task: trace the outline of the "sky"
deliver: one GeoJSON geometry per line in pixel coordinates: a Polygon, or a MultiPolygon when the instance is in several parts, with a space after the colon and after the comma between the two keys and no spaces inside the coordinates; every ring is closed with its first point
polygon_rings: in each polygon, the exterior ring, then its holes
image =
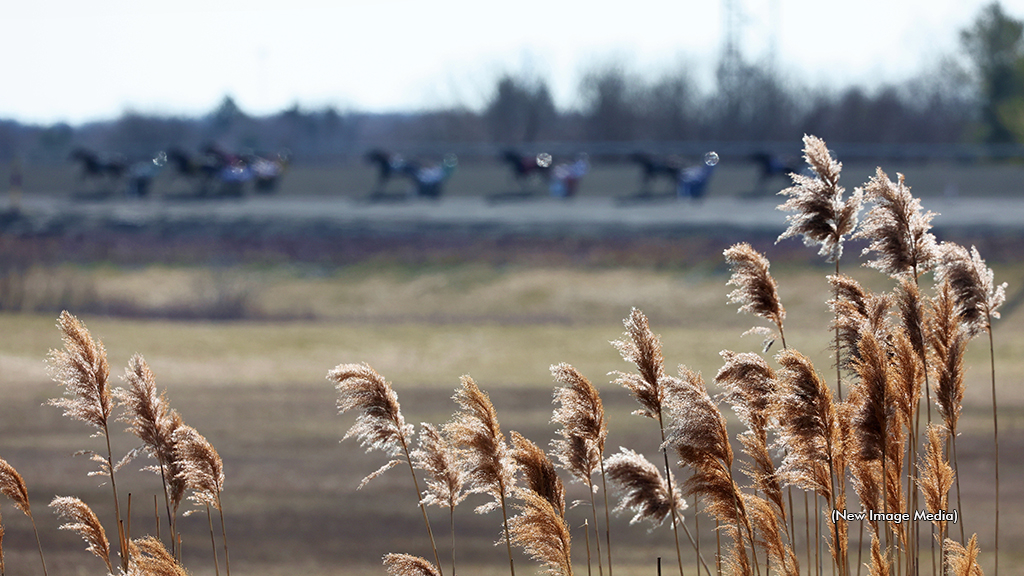
{"type": "MultiPolygon", "coordinates": [[[[130,0],[6,0],[0,11],[0,118],[32,123],[81,123],[115,118],[127,112],[193,116],[210,112],[228,95],[248,114],[271,114],[296,105],[309,111],[331,106],[340,111],[410,111],[456,105],[482,108],[501,73],[527,74],[546,79],[559,107],[576,106],[580,79],[588,71],[613,62],[647,78],[682,69],[709,85],[723,45],[726,4],[735,6],[740,52],[749,61],[762,61],[772,54],[781,73],[813,87],[896,82],[936,67],[943,56],[959,54],[959,30],[970,24],[989,0],[631,0],[625,1],[563,0],[500,2],[484,0],[176,0],[172,3],[130,0]]],[[[1024,19],[1024,0],[1003,0],[1005,12],[1024,19]]]]}

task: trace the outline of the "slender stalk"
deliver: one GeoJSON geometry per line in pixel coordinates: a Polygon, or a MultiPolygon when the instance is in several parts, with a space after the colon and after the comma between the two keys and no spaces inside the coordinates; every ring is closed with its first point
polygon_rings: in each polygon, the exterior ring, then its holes
{"type": "Polygon", "coordinates": [[[504,483],[499,479],[500,499],[503,517],[505,538],[508,552],[511,576],[515,576],[514,562],[512,557],[510,541],[510,533],[508,528],[508,524],[506,507],[504,483]]]}
{"type": "Polygon", "coordinates": [[[606,522],[605,526],[606,544],[607,557],[609,568],[609,576],[612,576],[612,562],[610,536],[610,516],[608,500],[608,493],[606,481],[606,477],[604,463],[604,458],[602,457],[600,462],[602,482],[602,490],[604,493],[604,498],[606,522]]]}
{"type": "Polygon", "coordinates": [[[103,433],[106,440],[107,450],[107,461],[115,506],[115,513],[119,539],[119,552],[122,570],[127,571],[128,567],[128,548],[123,528],[119,505],[119,500],[116,486],[114,468],[112,457],[112,452],[107,423],[104,418],[103,425],[103,433]]]}
{"type": "Polygon", "coordinates": [[[995,549],[994,570],[995,576],[999,575],[999,539],[1000,517],[1000,494],[999,457],[998,426],[997,404],[996,397],[996,382],[994,348],[994,342],[991,323],[990,319],[986,327],[988,333],[990,348],[991,381],[995,455],[995,549]]]}
{"type": "Polygon", "coordinates": [[[592,515],[595,523],[595,537],[597,552],[599,571],[599,576],[603,576],[603,570],[599,530],[599,523],[597,517],[596,505],[593,487],[589,482],[587,486],[590,495],[592,515]]]}
{"type": "MultiPolygon", "coordinates": [[[[590,543],[589,532],[589,528],[588,521],[584,518],[584,526],[585,536],[587,555],[587,562],[588,576],[592,576],[591,559],[590,543]]],[[[659,558],[659,572],[660,570],[660,556],[659,558]]]]}
{"type": "MultiPolygon", "coordinates": [[[[667,451],[667,447],[662,449],[663,454],[667,480],[669,488],[669,495],[673,518],[673,528],[675,536],[677,556],[680,574],[683,575],[683,569],[677,529],[676,523],[681,524],[697,555],[704,567],[706,572],[710,576],[710,571],[697,545],[684,522],[678,519],[674,497],[674,491],[672,488],[672,478],[667,451]]],[[[661,436],[661,445],[664,446],[665,438],[662,415],[659,408],[658,419],[661,436]]]]}
{"type": "Polygon", "coordinates": [[[222,538],[224,549],[226,572],[227,576],[230,576],[230,564],[228,551],[228,547],[223,510],[220,499],[219,490],[217,496],[217,507],[219,512],[222,531],[222,538]]]}
{"type": "Polygon", "coordinates": [[[961,501],[960,476],[958,466],[956,443],[956,432],[950,431],[951,444],[952,450],[955,481],[957,492],[957,507],[960,513],[960,516],[958,524],[960,526],[961,536],[961,542],[966,544],[965,531],[963,525],[964,521],[963,516],[963,509],[961,501]]]}
{"type": "MultiPolygon", "coordinates": [[[[408,465],[414,484],[419,504],[431,544],[435,559],[435,564],[438,568],[439,573],[443,576],[443,572],[439,558],[436,546],[425,507],[422,501],[422,494],[419,488],[417,479],[413,468],[412,461],[404,435],[399,436],[405,456],[405,460],[408,465]]],[[[503,506],[503,515],[504,513],[504,502],[502,502],[503,506]]],[[[507,521],[506,523],[506,537],[507,535],[507,521]]]]}
{"type": "Polygon", "coordinates": [[[46,576],[47,572],[40,539],[34,518],[30,513],[28,515],[30,519],[37,544],[38,549],[44,576],[46,576]]]}
{"type": "MultiPolygon", "coordinates": [[[[155,525],[156,537],[158,540],[161,539],[160,528],[159,511],[158,502],[158,496],[154,493],[154,513],[155,525]]],[[[173,543],[172,545],[171,552],[173,557],[173,543]]]]}
{"type": "Polygon", "coordinates": [[[451,540],[451,549],[452,571],[452,575],[455,576],[456,572],[456,547],[455,543],[456,541],[455,537],[456,535],[454,521],[454,505],[449,507],[450,511],[451,540]]]}
{"type": "Polygon", "coordinates": [[[211,515],[209,504],[207,504],[206,509],[208,517],[209,529],[214,560],[215,566],[215,574],[219,576],[219,562],[217,554],[217,549],[215,540],[214,531],[212,520],[212,513],[211,515]]]}

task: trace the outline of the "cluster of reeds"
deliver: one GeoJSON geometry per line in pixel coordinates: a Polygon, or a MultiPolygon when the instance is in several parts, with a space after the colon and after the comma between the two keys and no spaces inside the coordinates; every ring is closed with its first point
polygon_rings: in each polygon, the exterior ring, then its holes
{"type": "MultiPolygon", "coordinates": [[[[110,485],[117,538],[113,552],[105,530],[98,516],[85,501],[72,496],[55,496],[49,505],[66,523],[59,528],[79,534],[87,542],[87,550],[103,561],[107,573],[135,576],[188,574],[181,564],[182,541],[177,526],[179,506],[186,497],[206,509],[209,520],[215,572],[220,574],[210,506],[219,511],[226,574],[230,574],[226,533],[220,495],[224,484],[223,462],[214,447],[194,429],[184,424],[179,413],[170,407],[165,393],[158,392],[154,374],[142,356],[136,355],[131,358],[122,378],[127,387],[111,388],[110,371],[105,348],[76,317],[65,311],[57,318],[65,348],[50,351],[48,368],[53,379],[64,388],[64,396],[49,400],[48,404],[63,409],[65,417],[83,422],[97,430],[91,437],[105,440],[100,451],[86,450],[78,452],[90,457],[99,467],[88,475],[104,477],[110,485]],[[127,509],[123,512],[115,473],[143,453],[156,461],[143,469],[159,474],[168,529],[162,538],[158,494],[154,492],[154,534],[132,539],[132,494],[127,495],[127,509]],[[115,461],[110,440],[110,428],[117,420],[128,424],[127,431],[143,443],[115,461]]],[[[35,529],[25,482],[12,466],[0,458],[0,489],[31,521],[35,529]]],[[[46,571],[42,544],[36,532],[43,575],[46,571]]],[[[5,573],[0,546],[0,575],[5,573]]]]}
{"type": "MultiPolygon", "coordinates": [[[[684,532],[697,557],[698,574],[820,574],[829,563],[833,573],[922,574],[930,557],[932,573],[979,574],[977,535],[968,539],[958,482],[956,446],[964,387],[964,353],[970,340],[985,332],[992,344],[992,320],[1006,297],[977,250],[938,242],[930,231],[933,214],[923,212],[900,174],[894,183],[882,170],[846,199],[839,181],[842,166],[818,137],[804,136],[805,154],[811,175],[793,175],[793,186],[782,191],[789,227],[778,239],[801,236],[836,266],[828,278],[835,380],[830,384],[805,355],[786,345],[784,326],[786,314],[767,258],[747,244],[732,245],[723,255],[732,269],[730,301],[773,325],[750,330],[766,337],[761,352],[722,351],[724,362],[714,381],[723,392],[713,396],[700,374],[680,365],[676,376],[666,372],[662,344],[643,313],[635,308],[625,320],[626,335],[612,344],[635,371],[613,373],[613,383],[625,387],[641,406],[635,413],[658,424],[662,466],[627,448],[606,457],[607,430],[598,389],[574,367],[562,363],[551,368],[556,384],[552,422],[560,426],[548,453],[514,431],[507,442],[488,396],[466,375],[454,398],[460,408],[447,424],[421,426],[419,451],[409,451],[415,429],[404,422],[393,386],[367,365],[341,365],[328,374],[340,394],[339,411],[358,411],[356,422],[346,437],[355,435],[368,447],[388,451],[393,460],[368,479],[401,462],[408,464],[431,543],[435,562],[405,554],[388,554],[383,562],[394,576],[443,574],[425,506],[446,506],[453,526],[451,570],[455,574],[454,508],[469,493],[484,493],[492,498],[476,512],[502,509],[502,537],[514,576],[512,545],[521,547],[551,574],[573,574],[561,468],[591,492],[587,534],[588,574],[596,558],[599,574],[612,573],[613,560],[606,481],[619,489],[617,512],[627,510],[657,526],[669,519],[674,534],[680,575],[684,574],[679,533],[684,532]],[[867,265],[893,277],[892,291],[874,294],[839,269],[845,239],[866,239],[867,265]],[[680,513],[690,506],[712,519],[718,529],[712,564],[680,513]],[[730,405],[744,429],[738,436],[741,458],[735,455],[722,404],[730,405]],[[803,527],[796,522],[793,491],[803,500],[803,527]],[[416,469],[427,473],[427,490],[421,493],[416,469]],[[605,516],[599,517],[597,492],[603,492],[605,516]],[[949,522],[955,512],[960,534],[951,534],[949,522]],[[868,532],[868,558],[862,556],[865,524],[868,532]],[[598,553],[590,555],[591,522],[598,553]],[[929,271],[935,275],[927,286],[920,280],[929,271]],[[858,220],[864,202],[870,206],[862,222],[858,220]],[[782,349],[767,355],[777,339],[782,349]],[[955,509],[949,492],[957,486],[955,509]]],[[[996,553],[998,559],[998,447],[996,443],[996,553]]],[[[997,441],[994,353],[992,352],[993,422],[997,441]]]]}

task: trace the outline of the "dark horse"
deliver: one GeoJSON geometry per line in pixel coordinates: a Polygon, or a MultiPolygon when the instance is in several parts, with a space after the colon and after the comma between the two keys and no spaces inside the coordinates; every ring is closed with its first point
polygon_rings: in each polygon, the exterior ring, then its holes
{"type": "Polygon", "coordinates": [[[550,154],[539,154],[535,156],[521,154],[517,151],[512,149],[507,149],[502,152],[500,157],[503,162],[509,166],[515,179],[523,189],[527,186],[531,178],[535,176],[539,178],[542,182],[547,180],[552,164],[552,160],[550,154]]]}
{"type": "Polygon", "coordinates": [[[661,158],[645,152],[635,152],[629,155],[629,160],[641,166],[641,182],[640,195],[649,195],[651,182],[657,179],[666,179],[674,186],[679,180],[681,172],[685,169],[684,164],[675,158],[661,158]]]}
{"type": "Polygon", "coordinates": [[[794,156],[782,156],[762,151],[751,154],[750,159],[760,168],[758,178],[752,195],[764,195],[768,190],[768,186],[772,179],[782,176],[788,176],[801,173],[804,167],[799,158],[794,156]]]}
{"type": "Polygon", "coordinates": [[[69,159],[81,163],[82,169],[78,180],[83,183],[91,182],[91,190],[80,191],[75,194],[81,197],[108,197],[114,194],[116,190],[121,184],[129,169],[129,164],[126,158],[119,154],[108,154],[102,155],[80,146],[71,152],[69,159]]]}
{"type": "Polygon", "coordinates": [[[367,151],[364,158],[367,162],[378,166],[378,177],[376,185],[371,192],[371,196],[379,196],[383,194],[385,188],[393,176],[404,175],[414,178],[420,166],[417,162],[407,161],[400,155],[391,153],[379,148],[367,151]]]}
{"type": "Polygon", "coordinates": [[[205,195],[209,192],[211,184],[223,167],[219,158],[208,154],[193,156],[181,148],[173,147],[167,151],[167,161],[175,167],[177,175],[193,183],[194,183],[196,195],[205,195]]]}

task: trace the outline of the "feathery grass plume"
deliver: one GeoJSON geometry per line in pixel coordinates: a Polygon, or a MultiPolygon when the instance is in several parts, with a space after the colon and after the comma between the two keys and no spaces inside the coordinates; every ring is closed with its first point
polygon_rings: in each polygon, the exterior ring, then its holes
{"type": "Polygon", "coordinates": [[[623,322],[626,329],[625,338],[610,342],[620,353],[623,359],[636,365],[638,373],[634,374],[615,371],[611,373],[616,376],[615,382],[627,388],[640,405],[641,409],[632,413],[657,420],[661,426],[663,394],[659,383],[664,374],[664,362],[660,339],[651,331],[647,317],[638,309],[632,308],[629,317],[623,322]]]}
{"type": "Polygon", "coordinates": [[[510,435],[513,447],[512,454],[519,468],[524,474],[528,489],[548,501],[560,516],[564,516],[565,510],[565,493],[564,486],[555,469],[554,465],[541,448],[515,431],[511,431],[510,435]]]}
{"type": "Polygon", "coordinates": [[[417,498],[435,557],[436,566],[441,567],[430,524],[414,470],[409,447],[414,430],[413,426],[406,423],[401,411],[397,396],[389,382],[366,363],[358,364],[341,364],[329,372],[327,378],[333,382],[339,394],[337,405],[340,415],[354,409],[359,411],[356,421],[346,433],[342,441],[354,435],[367,450],[380,449],[393,458],[386,464],[363,479],[358,488],[404,460],[408,464],[416,492],[417,498]]]}
{"type": "Polygon", "coordinates": [[[959,308],[961,318],[972,338],[984,331],[991,329],[991,320],[1000,318],[999,308],[1005,303],[1005,291],[1008,284],[1004,282],[996,287],[994,283],[994,273],[986,264],[976,247],[972,246],[970,253],[963,247],[954,243],[944,242],[939,245],[940,262],[936,269],[937,280],[941,282],[948,279],[959,308]]]}
{"type": "Polygon", "coordinates": [[[61,311],[57,325],[61,332],[64,350],[50,350],[48,370],[52,379],[65,387],[64,397],[49,399],[47,404],[64,409],[64,416],[81,421],[97,429],[95,434],[106,438],[107,456],[94,455],[93,460],[100,462],[100,470],[92,474],[110,477],[115,509],[122,571],[127,568],[127,541],[122,532],[122,523],[115,477],[115,470],[109,436],[108,423],[114,404],[109,384],[109,366],[103,344],[94,339],[84,324],[67,311],[61,311]]]}
{"type": "MultiPolygon", "coordinates": [[[[664,445],[665,441],[665,424],[663,415],[664,389],[664,364],[661,341],[650,329],[647,317],[638,309],[632,308],[629,317],[623,321],[626,328],[625,339],[610,342],[620,353],[623,359],[634,364],[637,368],[637,373],[633,374],[616,371],[610,373],[617,378],[613,382],[627,388],[642,408],[632,413],[658,421],[666,479],[674,485],[670,468],[667,449],[664,445]]],[[[679,519],[674,519],[672,526],[676,544],[677,558],[680,574],[683,574],[681,552],[679,548],[678,525],[682,526],[705,570],[710,575],[710,570],[704,560],[697,543],[690,534],[686,524],[679,519]]],[[[676,506],[669,506],[669,512],[676,516],[676,506]]],[[[672,490],[667,496],[674,498],[676,493],[672,490]]]]}
{"type": "Polygon", "coordinates": [[[940,413],[950,434],[955,438],[965,389],[963,357],[966,350],[969,337],[958,317],[956,304],[949,282],[944,282],[939,288],[936,296],[933,300],[928,320],[928,339],[935,356],[935,369],[937,376],[935,383],[936,401],[940,413]]]}
{"type": "Polygon", "coordinates": [[[419,448],[411,453],[415,468],[425,471],[429,475],[423,500],[425,504],[453,508],[464,500],[467,495],[463,490],[464,482],[464,473],[458,465],[458,457],[453,445],[434,425],[422,423],[419,438],[419,448]]]}
{"type": "Polygon", "coordinates": [[[545,568],[545,572],[554,576],[572,576],[571,555],[571,536],[570,531],[559,508],[564,509],[564,501],[552,503],[546,496],[529,489],[518,489],[517,496],[523,502],[514,506],[521,512],[508,521],[512,543],[522,548],[535,560],[541,563],[545,568]]]}
{"type": "MultiPolygon", "coordinates": [[[[933,301],[928,320],[928,341],[934,353],[937,376],[934,383],[937,406],[950,437],[957,490],[957,508],[963,510],[960,493],[957,451],[958,420],[962,410],[962,403],[965,390],[964,377],[965,370],[963,359],[969,339],[968,333],[959,317],[957,307],[950,282],[946,280],[940,285],[933,301]]],[[[966,539],[962,519],[960,520],[961,540],[966,539]]]]}
{"type": "Polygon", "coordinates": [[[513,493],[516,467],[515,461],[502,433],[494,408],[487,394],[482,391],[468,375],[461,378],[462,386],[452,398],[462,409],[444,428],[457,448],[464,450],[466,457],[464,463],[467,468],[467,482],[470,492],[490,494],[495,500],[477,508],[476,513],[485,513],[500,507],[502,511],[504,532],[509,557],[510,573],[514,574],[506,498],[513,493]]]}
{"type": "MultiPolygon", "coordinates": [[[[938,424],[930,424],[927,429],[927,439],[925,451],[917,464],[919,473],[918,484],[925,498],[926,509],[931,513],[948,510],[948,494],[953,484],[954,478],[954,472],[944,455],[945,435],[938,424]]],[[[932,520],[938,532],[937,537],[940,543],[945,539],[947,521],[940,519],[932,520]]]]}
{"type": "Polygon", "coordinates": [[[109,573],[114,571],[110,561],[110,546],[104,530],[98,518],[88,505],[76,497],[62,497],[58,496],[53,499],[49,505],[61,517],[70,521],[60,526],[60,530],[71,530],[76,532],[88,543],[87,550],[105,562],[109,573]]]}
{"type": "Polygon", "coordinates": [[[440,572],[435,566],[425,559],[407,554],[398,554],[390,553],[384,556],[383,561],[388,573],[392,576],[441,576],[440,572]]]}
{"type": "Polygon", "coordinates": [[[153,372],[142,356],[136,353],[131,359],[123,377],[129,388],[116,388],[112,394],[126,410],[120,420],[129,424],[127,431],[141,439],[145,448],[157,461],[157,466],[145,467],[161,476],[172,541],[172,555],[176,540],[176,518],[178,509],[186,491],[185,482],[181,475],[181,462],[175,457],[173,434],[183,424],[180,415],[170,408],[165,392],[158,393],[153,372]]]}
{"type": "Polygon", "coordinates": [[[26,485],[23,479],[17,471],[5,460],[0,457],[0,493],[9,498],[19,510],[20,510],[27,516],[31,517],[30,503],[26,485]]]}
{"type": "Polygon", "coordinates": [[[740,421],[749,429],[738,436],[744,451],[751,459],[753,466],[744,465],[744,472],[752,478],[754,488],[762,493],[774,507],[775,518],[785,526],[786,514],[782,491],[778,475],[769,451],[767,435],[771,405],[777,389],[774,372],[760,355],[749,353],[740,353],[724,350],[720,354],[726,361],[715,377],[715,382],[726,391],[723,398],[732,406],[740,421]]]}
{"type": "MultiPolygon", "coordinates": [[[[829,509],[845,509],[846,501],[842,485],[845,469],[843,437],[831,391],[816,371],[808,358],[795,350],[784,350],[775,357],[781,368],[775,373],[779,389],[776,402],[772,408],[772,417],[778,421],[779,433],[779,445],[785,449],[785,457],[778,471],[779,476],[794,484],[824,497],[829,509]]],[[[847,565],[846,546],[847,525],[844,519],[834,522],[831,515],[827,515],[826,521],[830,526],[830,547],[835,565],[841,574],[847,565]]]]}
{"type": "Polygon", "coordinates": [[[804,158],[817,176],[811,177],[795,173],[791,175],[794,185],[778,193],[789,197],[778,209],[796,213],[786,216],[789,227],[775,242],[799,235],[803,236],[806,246],[820,245],[819,255],[825,256],[828,262],[837,262],[842,257],[844,236],[849,235],[856,227],[858,214],[863,198],[863,192],[857,188],[848,200],[843,201],[844,188],[838,184],[842,165],[832,157],[824,141],[813,135],[804,135],[804,158]]]}
{"type": "Polygon", "coordinates": [[[978,562],[978,558],[980,554],[980,547],[977,541],[977,535],[973,534],[966,547],[959,543],[951,539],[946,539],[943,546],[949,566],[949,573],[953,576],[983,576],[983,572],[978,562]]]}
{"type": "Polygon", "coordinates": [[[867,239],[870,243],[863,251],[864,256],[876,252],[876,258],[866,264],[892,277],[908,275],[915,279],[935,266],[939,254],[935,237],[930,233],[931,221],[936,214],[931,212],[922,213],[919,199],[912,196],[902,174],[898,174],[897,182],[893,183],[879,167],[874,175],[865,186],[866,197],[873,205],[853,238],[867,239]]]}
{"type": "Polygon", "coordinates": [[[648,461],[643,455],[620,446],[620,452],[606,458],[606,473],[613,483],[620,487],[621,498],[614,511],[619,512],[628,509],[636,513],[629,523],[634,524],[644,520],[648,521],[655,527],[660,526],[672,513],[673,505],[678,513],[686,510],[688,506],[674,480],[671,487],[655,465],[648,461]]]}
{"type": "Polygon", "coordinates": [[[880,540],[877,533],[872,535],[871,546],[871,563],[869,566],[869,576],[889,576],[891,573],[890,564],[888,560],[888,546],[884,554],[881,548],[880,540]]]}
{"type": "MultiPolygon", "coordinates": [[[[558,433],[562,438],[551,443],[562,467],[572,474],[575,480],[583,482],[589,489],[595,532],[600,530],[594,498],[595,487],[591,479],[593,474],[600,469],[603,487],[606,522],[605,529],[609,575],[612,575],[610,540],[610,516],[603,456],[607,433],[603,405],[597,390],[590,381],[571,365],[564,363],[550,366],[551,373],[561,386],[555,389],[553,403],[561,405],[553,411],[551,422],[561,425],[558,433]]],[[[603,572],[602,567],[600,538],[597,538],[597,550],[599,561],[599,572],[603,572]]]]}
{"type": "Polygon", "coordinates": [[[766,499],[750,494],[744,494],[745,505],[755,532],[759,537],[758,543],[767,551],[769,564],[774,567],[778,573],[784,576],[799,576],[799,564],[792,547],[785,543],[783,536],[786,532],[785,522],[781,522],[775,506],[766,499]]]}
{"type": "Polygon", "coordinates": [[[684,484],[686,494],[702,496],[706,501],[705,511],[725,524],[736,526],[736,552],[739,562],[745,562],[745,546],[742,542],[745,531],[750,543],[755,567],[757,563],[752,531],[741,494],[732,474],[733,455],[725,419],[709,395],[701,375],[684,366],[679,366],[680,377],[664,376],[662,385],[665,390],[665,406],[671,417],[671,424],[663,446],[674,449],[679,459],[679,465],[689,467],[694,473],[684,484]]]}
{"type": "Polygon", "coordinates": [[[189,572],[177,562],[174,557],[159,540],[153,537],[139,539],[130,540],[130,557],[129,566],[126,576],[189,576],[189,572]]]}
{"type": "Polygon", "coordinates": [[[861,333],[866,330],[880,336],[888,333],[890,329],[889,315],[892,302],[890,294],[874,294],[864,289],[853,279],[844,275],[829,275],[828,279],[834,291],[834,298],[829,300],[828,305],[835,315],[830,328],[838,329],[839,337],[837,341],[839,350],[837,354],[843,369],[854,371],[853,362],[861,356],[858,347],[861,333]]]}
{"type": "Polygon", "coordinates": [[[452,573],[455,574],[455,540],[454,507],[463,501],[467,495],[463,490],[465,480],[463,471],[459,465],[458,450],[452,445],[451,441],[434,426],[423,422],[418,440],[421,447],[410,454],[415,467],[428,473],[422,505],[435,505],[449,508],[451,535],[452,573]]]}
{"type": "MultiPolygon", "coordinates": [[[[724,256],[732,271],[731,279],[726,284],[737,287],[728,295],[729,303],[741,304],[738,311],[753,314],[766,319],[774,323],[785,349],[785,339],[783,327],[785,312],[778,295],[776,282],[769,272],[770,264],[767,258],[755,250],[747,243],[739,243],[725,250],[724,256]]],[[[765,350],[769,347],[774,338],[769,332],[766,336],[765,350]]],[[[764,328],[754,328],[746,333],[765,333],[764,328]]]]}
{"type": "Polygon", "coordinates": [[[985,263],[977,249],[973,245],[969,254],[963,247],[952,243],[944,243],[940,245],[941,262],[937,269],[939,282],[948,280],[959,305],[960,316],[971,339],[982,332],[987,332],[989,341],[995,462],[995,574],[998,576],[999,562],[1000,496],[998,419],[996,389],[994,343],[991,319],[1000,317],[999,309],[1005,301],[1006,283],[994,286],[994,273],[985,263]]]}
{"type": "Polygon", "coordinates": [[[47,404],[64,409],[64,416],[87,423],[98,429],[97,434],[107,435],[107,423],[113,409],[112,395],[108,384],[109,370],[105,349],[102,342],[94,340],[84,324],[65,310],[58,318],[58,327],[61,331],[65,350],[50,350],[48,371],[53,379],[65,387],[65,397],[50,399],[47,404]]]}
{"type": "Polygon", "coordinates": [[[225,479],[222,460],[212,444],[192,427],[182,424],[173,434],[175,457],[181,464],[180,476],[194,493],[190,497],[195,503],[213,507],[219,512],[227,573],[230,574],[230,566],[224,516],[220,495],[223,489],[225,479]]]}
{"type": "MultiPolygon", "coordinates": [[[[26,484],[18,472],[5,460],[0,457],[0,492],[11,500],[17,508],[23,512],[30,520],[38,547],[44,575],[47,574],[40,539],[32,513],[26,484]]],[[[2,552],[0,552],[0,566],[2,566],[2,552]]],[[[0,538],[2,538],[2,532],[0,532],[0,538]]]]}
{"type": "Polygon", "coordinates": [[[390,383],[368,365],[364,364],[341,364],[329,372],[328,379],[334,381],[339,395],[337,405],[340,415],[352,410],[359,410],[355,423],[346,433],[342,440],[355,436],[368,452],[376,448],[390,455],[393,459],[376,471],[364,478],[359,485],[360,489],[368,482],[394,466],[402,463],[401,456],[408,456],[408,449],[415,427],[406,423],[401,411],[397,396],[390,383]]]}

